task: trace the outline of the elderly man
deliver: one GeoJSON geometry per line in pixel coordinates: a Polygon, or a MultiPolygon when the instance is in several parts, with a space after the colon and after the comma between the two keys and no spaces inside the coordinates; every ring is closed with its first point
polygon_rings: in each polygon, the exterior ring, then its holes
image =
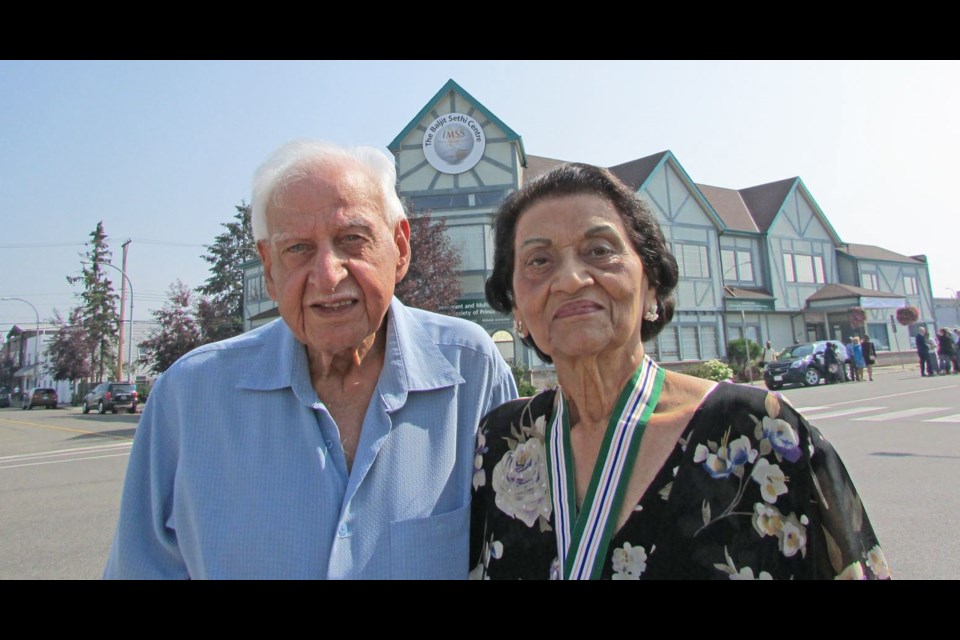
{"type": "Polygon", "coordinates": [[[477,426],[484,413],[517,395],[512,374],[490,338],[477,324],[406,307],[392,296],[410,263],[409,226],[396,193],[394,161],[374,148],[344,149],[327,143],[304,141],[282,146],[254,175],[252,224],[269,294],[278,303],[281,319],[244,335],[202,347],[181,358],[156,384],[138,426],[123,493],[120,517],[105,573],[106,578],[465,578],[468,572],[469,502],[477,426]]]}

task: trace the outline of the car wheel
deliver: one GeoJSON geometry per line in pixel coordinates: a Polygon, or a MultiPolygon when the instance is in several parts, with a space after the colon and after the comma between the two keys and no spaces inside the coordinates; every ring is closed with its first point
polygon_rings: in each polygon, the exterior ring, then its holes
{"type": "Polygon", "coordinates": [[[85,400],[83,402],[82,413],[84,414],[88,414],[90,410],[89,406],[85,400]]]}
{"type": "Polygon", "coordinates": [[[782,388],[783,384],[779,383],[765,382],[767,388],[771,390],[778,390],[778,389],[782,388]]]}
{"type": "Polygon", "coordinates": [[[105,408],[103,404],[102,400],[98,402],[98,408],[97,406],[98,413],[102,415],[105,414],[105,408]]]}
{"type": "Polygon", "coordinates": [[[118,413],[118,409],[115,405],[114,407],[112,407],[111,411],[113,414],[117,414],[118,413]]]}
{"type": "Polygon", "coordinates": [[[809,367],[806,371],[804,375],[803,384],[806,386],[814,386],[818,385],[821,379],[821,375],[817,369],[813,367],[809,367]]]}

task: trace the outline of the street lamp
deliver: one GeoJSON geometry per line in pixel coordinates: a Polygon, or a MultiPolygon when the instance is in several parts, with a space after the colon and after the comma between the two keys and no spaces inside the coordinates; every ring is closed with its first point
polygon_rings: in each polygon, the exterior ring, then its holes
{"type": "MultiPolygon", "coordinates": [[[[131,365],[131,371],[133,373],[132,364],[133,323],[134,293],[132,283],[124,271],[118,267],[107,262],[99,262],[94,264],[110,267],[118,271],[126,281],[130,289],[130,316],[129,323],[130,333],[128,341],[128,364],[131,365]]],[[[118,346],[118,378],[122,378],[122,350],[123,346],[121,337],[121,342],[118,346]]],[[[84,261],[83,264],[91,264],[84,261]]]]}
{"type": "Polygon", "coordinates": [[[36,315],[36,332],[34,350],[34,360],[35,372],[34,383],[38,382],[39,376],[39,367],[38,352],[40,329],[40,323],[39,314],[35,306],[27,300],[16,297],[5,297],[0,299],[4,301],[17,300],[28,304],[34,311],[36,315]]]}

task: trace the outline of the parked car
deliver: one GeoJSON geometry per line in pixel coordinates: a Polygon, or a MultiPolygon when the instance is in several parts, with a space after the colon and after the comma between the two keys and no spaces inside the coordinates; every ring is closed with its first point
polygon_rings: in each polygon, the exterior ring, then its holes
{"type": "Polygon", "coordinates": [[[24,394],[21,409],[28,410],[38,406],[43,406],[49,409],[56,409],[58,405],[58,398],[56,390],[52,388],[34,388],[29,390],[24,394]]]}
{"type": "Polygon", "coordinates": [[[82,404],[82,410],[85,415],[95,406],[99,414],[103,414],[108,410],[115,414],[122,408],[126,408],[131,413],[136,413],[138,402],[138,395],[135,384],[124,382],[103,382],[85,395],[82,404]]]}
{"type": "Polygon", "coordinates": [[[4,388],[0,388],[0,408],[6,408],[11,406],[11,395],[9,391],[6,387],[2,387],[4,388]]]}
{"type": "Polygon", "coordinates": [[[838,345],[839,361],[840,366],[848,367],[851,360],[847,355],[846,347],[837,340],[811,342],[792,345],[782,352],[777,360],[766,364],[764,368],[764,381],[768,389],[774,390],[779,389],[786,384],[802,384],[806,386],[816,386],[826,375],[826,368],[823,361],[823,354],[828,344],[838,345]]]}

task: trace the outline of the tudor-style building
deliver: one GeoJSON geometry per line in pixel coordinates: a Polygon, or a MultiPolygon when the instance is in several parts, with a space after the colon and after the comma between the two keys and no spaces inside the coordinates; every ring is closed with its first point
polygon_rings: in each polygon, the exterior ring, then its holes
{"type": "MultiPolygon", "coordinates": [[[[742,336],[780,348],[796,342],[828,338],[845,339],[853,332],[846,317],[851,305],[865,308],[868,323],[856,333],[869,332],[880,349],[910,351],[916,326],[935,322],[928,267],[924,256],[907,257],[879,247],[844,243],[799,176],[740,190],[694,183],[672,151],[667,150],[608,168],[651,206],[678,261],[681,276],[674,319],[646,348],[660,362],[690,362],[726,356],[726,343],[742,336]],[[907,303],[920,309],[921,321],[908,329],[890,322],[892,312],[907,303]]],[[[549,370],[517,338],[510,318],[491,310],[484,300],[484,284],[493,266],[493,213],[505,197],[525,183],[566,161],[527,154],[521,136],[452,80],[447,82],[387,147],[397,160],[398,192],[413,214],[425,210],[446,220],[449,235],[462,260],[461,298],[451,313],[478,322],[491,334],[507,360],[549,370]]],[[[264,287],[259,259],[245,264],[244,328],[251,329],[279,316],[264,287]]]]}

